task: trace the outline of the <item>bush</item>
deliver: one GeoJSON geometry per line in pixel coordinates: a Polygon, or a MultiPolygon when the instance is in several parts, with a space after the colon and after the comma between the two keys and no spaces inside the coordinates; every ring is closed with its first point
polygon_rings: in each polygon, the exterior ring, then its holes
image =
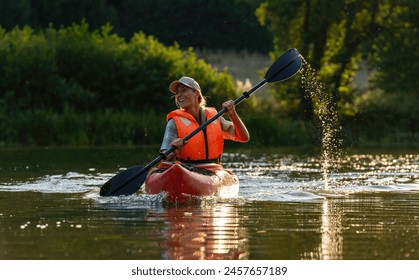
{"type": "Polygon", "coordinates": [[[344,120],[343,125],[345,129],[345,142],[348,146],[350,144],[361,145],[386,145],[417,144],[419,141],[419,118],[416,112],[419,105],[418,100],[413,96],[406,94],[384,94],[381,92],[368,92],[357,101],[361,103],[359,107],[359,112],[354,116],[344,120]]]}
{"type": "Polygon", "coordinates": [[[14,29],[7,33],[4,29],[0,29],[0,75],[0,98],[6,105],[9,110],[19,111],[35,108],[50,109],[55,112],[62,112],[66,106],[81,112],[93,112],[100,109],[125,110],[139,110],[152,107],[157,111],[165,112],[175,107],[168,89],[170,82],[184,75],[192,76],[200,82],[204,94],[213,97],[212,101],[220,102],[235,95],[235,87],[231,76],[226,72],[217,72],[202,60],[197,59],[192,49],[183,52],[177,45],[166,47],[151,36],[140,33],[135,34],[129,42],[111,32],[111,26],[105,25],[99,30],[90,31],[87,23],[83,21],[79,24],[74,24],[69,27],[63,27],[58,30],[51,27],[41,33],[36,33],[28,27],[14,29]]]}
{"type": "Polygon", "coordinates": [[[69,108],[65,108],[63,113],[57,113],[50,110],[44,110],[38,109],[32,110],[28,110],[12,115],[6,115],[0,112],[0,117],[2,133],[0,137],[0,143],[18,143],[28,145],[104,145],[109,144],[132,145],[146,145],[159,143],[162,139],[165,126],[165,115],[158,114],[151,110],[139,112],[102,110],[91,113],[78,113],[69,108]]]}
{"type": "Polygon", "coordinates": [[[248,115],[243,118],[245,123],[251,135],[250,144],[258,147],[271,146],[312,146],[318,143],[320,137],[317,129],[312,123],[298,120],[281,119],[281,120],[274,118],[261,115],[248,115]]]}
{"type": "Polygon", "coordinates": [[[8,33],[0,30],[0,97],[6,105],[17,110],[29,108],[34,106],[47,107],[54,107],[60,102],[57,97],[56,92],[56,87],[59,83],[59,79],[56,75],[56,70],[55,49],[42,34],[36,34],[28,27],[24,27],[23,29],[15,28],[8,33]]]}
{"type": "Polygon", "coordinates": [[[52,27],[37,33],[28,27],[12,29],[9,33],[0,27],[0,114],[2,133],[0,141],[4,143],[17,143],[43,145],[63,144],[86,145],[100,145],[108,143],[125,144],[147,144],[160,142],[164,129],[166,113],[176,108],[168,87],[170,82],[185,75],[192,76],[200,82],[204,95],[212,96],[208,103],[219,108],[222,101],[234,97],[235,87],[231,76],[226,72],[216,72],[212,67],[196,57],[191,48],[183,52],[177,45],[166,47],[151,36],[140,33],[135,34],[129,42],[111,32],[113,27],[106,25],[99,30],[90,31],[87,23],[83,21],[57,30],[52,27]]]}

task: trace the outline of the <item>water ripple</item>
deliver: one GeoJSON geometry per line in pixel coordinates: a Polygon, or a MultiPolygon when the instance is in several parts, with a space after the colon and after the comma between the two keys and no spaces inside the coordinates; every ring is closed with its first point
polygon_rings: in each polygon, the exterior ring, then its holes
{"type": "MultiPolygon", "coordinates": [[[[255,157],[243,154],[226,154],[225,167],[237,174],[240,179],[240,186],[239,199],[269,201],[306,201],[323,199],[326,195],[344,195],[352,193],[387,192],[419,192],[419,155],[412,154],[400,155],[382,154],[378,155],[356,154],[343,157],[335,163],[334,170],[325,175],[321,168],[321,160],[316,157],[274,154],[262,155],[255,157]]],[[[101,203],[109,205],[118,204],[129,204],[138,207],[138,203],[161,203],[164,199],[163,195],[157,196],[138,194],[121,198],[101,198],[98,193],[101,186],[115,174],[111,173],[101,173],[96,171],[100,168],[91,168],[88,174],[77,172],[70,172],[60,175],[48,175],[25,182],[0,183],[0,191],[19,192],[28,191],[46,193],[84,193],[86,198],[94,199],[101,203]]]]}

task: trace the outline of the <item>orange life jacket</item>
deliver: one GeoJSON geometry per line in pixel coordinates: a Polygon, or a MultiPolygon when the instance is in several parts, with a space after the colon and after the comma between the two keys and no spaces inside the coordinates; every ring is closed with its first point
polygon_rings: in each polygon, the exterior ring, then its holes
{"type": "MultiPolygon", "coordinates": [[[[205,128],[192,137],[178,154],[177,156],[178,160],[189,162],[198,161],[219,161],[223,152],[224,138],[220,120],[216,119],[205,128]]],[[[171,111],[167,116],[167,121],[173,119],[176,125],[178,136],[179,138],[183,138],[199,127],[199,125],[195,118],[190,114],[182,109],[171,111]]],[[[206,120],[208,120],[218,112],[213,108],[205,108],[206,120]]]]}

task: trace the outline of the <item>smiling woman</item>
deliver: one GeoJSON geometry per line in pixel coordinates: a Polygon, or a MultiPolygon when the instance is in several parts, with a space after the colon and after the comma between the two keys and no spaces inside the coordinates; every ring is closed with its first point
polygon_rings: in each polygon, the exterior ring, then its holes
{"type": "MultiPolygon", "coordinates": [[[[198,158],[204,154],[197,155],[192,151],[188,153],[195,158],[187,158],[186,162],[188,165],[184,171],[191,174],[194,168],[193,164],[203,164],[212,163],[218,165],[222,169],[220,162],[223,147],[224,139],[229,139],[244,142],[248,141],[249,136],[246,128],[235,110],[235,106],[241,102],[267,83],[272,83],[286,80],[294,76],[300,70],[302,63],[302,58],[296,49],[290,49],[278,58],[271,66],[268,70],[263,80],[249,90],[245,92],[238,98],[233,101],[228,101],[223,103],[223,109],[218,112],[213,108],[208,108],[199,106],[196,112],[204,112],[206,121],[201,125],[189,133],[184,137],[181,136],[172,140],[171,147],[163,152],[151,162],[139,170],[135,167],[119,173],[103,185],[100,191],[100,196],[123,195],[127,195],[135,193],[143,184],[145,180],[149,178],[146,172],[155,165],[166,159],[170,156],[177,156],[179,161],[183,161],[178,152],[174,151],[179,148],[175,144],[176,139],[181,139],[182,147],[192,138],[200,135],[200,138],[195,138],[199,143],[200,147],[205,146],[205,158],[202,160],[198,158]],[[227,113],[232,121],[229,127],[231,133],[229,134],[228,130],[223,130],[221,125],[222,115],[227,113]],[[212,161],[210,156],[208,138],[216,142],[213,151],[220,155],[212,161]],[[212,129],[213,137],[207,137],[208,133],[208,128],[212,129]]],[[[170,113],[167,117],[168,121],[177,117],[179,123],[184,131],[189,130],[192,124],[196,126],[197,120],[193,115],[188,113],[185,109],[181,108],[170,113]],[[184,117],[188,122],[182,123],[181,117],[184,117]]],[[[192,78],[185,79],[190,82],[194,82],[192,78]]],[[[216,192],[217,188],[210,185],[216,192]]],[[[178,177],[170,175],[179,181],[178,177]]],[[[148,189],[146,185],[145,191],[149,193],[148,189]]],[[[180,152],[185,153],[183,147],[180,152]]],[[[178,127],[176,127],[176,135],[178,132],[178,127]]],[[[174,81],[176,84],[181,81],[174,81]]],[[[194,97],[198,99],[198,95],[194,97]]]]}
{"type": "Polygon", "coordinates": [[[177,159],[183,162],[192,163],[196,161],[208,163],[219,163],[223,148],[224,139],[232,140],[242,142],[247,142],[250,137],[246,127],[236,112],[234,102],[230,101],[224,102],[222,106],[226,109],[231,121],[228,121],[222,117],[208,125],[205,130],[202,131],[188,141],[184,141],[185,137],[217,113],[216,109],[205,107],[206,101],[202,94],[200,86],[193,78],[187,77],[183,77],[178,80],[172,82],[169,87],[170,91],[175,95],[175,101],[180,109],[170,112],[167,116],[167,125],[161,148],[161,152],[168,150],[172,145],[177,148],[174,153],[170,154],[167,158],[169,160],[177,159]],[[190,145],[186,145],[189,141],[190,145]]]}
{"type": "Polygon", "coordinates": [[[175,95],[175,101],[179,108],[167,114],[167,125],[161,147],[161,153],[165,153],[172,147],[176,148],[173,152],[167,155],[157,168],[151,169],[145,181],[145,191],[150,194],[157,194],[163,192],[168,193],[168,200],[179,201],[190,199],[190,196],[215,195],[233,197],[238,195],[238,177],[221,167],[221,157],[223,153],[225,139],[243,142],[249,141],[249,133],[235,110],[234,101],[223,102],[223,107],[232,121],[228,121],[221,116],[216,117],[218,111],[214,108],[205,107],[205,99],[202,95],[200,85],[192,78],[186,76],[172,82],[169,87],[170,91],[175,95]],[[206,122],[209,122],[206,127],[188,139],[186,138],[206,122]]]}
{"type": "Polygon", "coordinates": [[[200,86],[195,80],[189,77],[183,77],[178,81],[174,81],[170,84],[169,88],[171,92],[175,94],[176,99],[176,103],[177,103],[179,107],[181,107],[178,103],[179,96],[183,96],[178,94],[180,93],[191,91],[199,94],[198,99],[199,105],[201,106],[205,106],[206,104],[206,99],[203,97],[200,86]]]}

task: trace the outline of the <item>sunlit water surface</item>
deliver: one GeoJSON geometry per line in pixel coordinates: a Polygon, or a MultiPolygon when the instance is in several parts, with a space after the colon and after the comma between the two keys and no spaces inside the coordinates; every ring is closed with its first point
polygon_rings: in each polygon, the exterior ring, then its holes
{"type": "Polygon", "coordinates": [[[117,197],[99,197],[99,188],[118,171],[130,166],[144,164],[153,159],[155,149],[123,148],[115,149],[5,149],[1,151],[0,179],[0,259],[419,259],[419,153],[409,151],[387,152],[380,151],[362,152],[347,151],[324,177],[321,157],[294,150],[280,149],[233,152],[223,154],[224,166],[232,170],[240,179],[240,196],[233,199],[210,198],[194,200],[182,205],[166,203],[162,195],[139,194],[117,197]]]}

